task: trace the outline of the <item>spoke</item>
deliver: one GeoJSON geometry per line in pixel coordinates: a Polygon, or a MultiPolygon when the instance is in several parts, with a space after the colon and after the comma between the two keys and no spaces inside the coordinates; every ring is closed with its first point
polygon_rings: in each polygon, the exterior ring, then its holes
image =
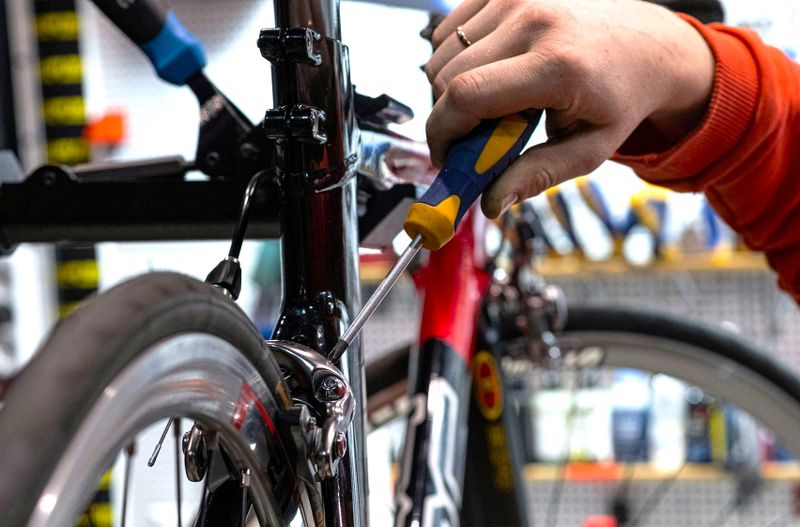
{"type": "Polygon", "coordinates": [[[791,519],[791,514],[785,516],[776,518],[775,520],[766,525],[766,527],[781,527],[786,525],[790,525],[791,519]]]}
{"type": "Polygon", "coordinates": [[[688,463],[684,462],[672,476],[661,481],[650,494],[641,508],[630,522],[630,527],[636,527],[645,523],[657,508],[666,496],[688,463]]]}
{"type": "Polygon", "coordinates": [[[161,435],[159,440],[152,453],[147,463],[149,467],[153,467],[156,461],[161,449],[167,433],[169,429],[173,422],[173,418],[170,418],[167,423],[161,435]]]}
{"type": "Polygon", "coordinates": [[[177,521],[178,527],[182,527],[182,516],[181,512],[182,500],[181,475],[181,460],[180,456],[181,450],[181,425],[180,418],[174,420],[175,428],[174,426],[175,466],[175,481],[176,489],[177,521]]]}
{"type": "Polygon", "coordinates": [[[131,459],[135,452],[135,442],[133,442],[125,449],[125,465],[124,472],[123,495],[121,518],[121,527],[125,527],[127,518],[128,494],[131,470],[131,459]]]}
{"type": "Polygon", "coordinates": [[[570,391],[570,406],[568,410],[568,424],[567,435],[561,462],[559,464],[557,476],[551,491],[551,495],[546,514],[547,522],[546,524],[553,527],[557,526],[558,518],[565,481],[566,469],[569,462],[572,438],[575,426],[575,412],[577,405],[577,395],[579,388],[576,383],[582,368],[576,368],[576,380],[570,391]]]}
{"type": "Polygon", "coordinates": [[[714,527],[725,526],[729,523],[732,517],[733,518],[737,511],[736,504],[736,499],[732,498],[724,505],[720,509],[714,521],[710,525],[714,527]]]}

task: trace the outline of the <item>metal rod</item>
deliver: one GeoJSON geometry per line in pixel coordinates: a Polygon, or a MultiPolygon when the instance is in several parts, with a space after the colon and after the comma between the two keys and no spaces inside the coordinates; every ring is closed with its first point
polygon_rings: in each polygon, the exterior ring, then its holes
{"type": "Polygon", "coordinates": [[[125,463],[124,472],[123,495],[121,515],[120,523],[121,527],[126,527],[127,519],[127,512],[129,499],[128,498],[128,491],[130,482],[131,466],[131,458],[134,454],[135,450],[135,443],[131,443],[125,450],[125,463]]]}
{"type": "Polygon", "coordinates": [[[164,441],[167,433],[169,430],[173,422],[173,418],[169,418],[165,427],[163,430],[159,440],[154,449],[147,463],[148,467],[153,467],[161,450],[164,441]]]}
{"type": "Polygon", "coordinates": [[[422,246],[423,240],[422,235],[417,235],[403,252],[363,307],[332,350],[329,359],[337,361],[358,334],[365,323],[369,319],[391,290],[401,274],[405,271],[422,246]]]}
{"type": "Polygon", "coordinates": [[[241,206],[239,218],[233,234],[229,253],[229,257],[238,259],[245,236],[249,220],[251,204],[255,193],[259,184],[270,171],[266,170],[262,170],[256,174],[251,178],[245,191],[241,206]]]}

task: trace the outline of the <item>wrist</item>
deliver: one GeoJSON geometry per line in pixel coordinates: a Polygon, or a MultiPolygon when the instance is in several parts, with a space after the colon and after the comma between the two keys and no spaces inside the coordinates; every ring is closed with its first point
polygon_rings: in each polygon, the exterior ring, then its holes
{"type": "Polygon", "coordinates": [[[714,81],[715,58],[709,45],[694,24],[700,24],[696,20],[681,15],[679,36],[680,44],[670,55],[673,82],[664,103],[648,117],[649,123],[665,138],[674,143],[678,142],[688,135],[700,125],[707,113],[713,89],[714,81]]]}

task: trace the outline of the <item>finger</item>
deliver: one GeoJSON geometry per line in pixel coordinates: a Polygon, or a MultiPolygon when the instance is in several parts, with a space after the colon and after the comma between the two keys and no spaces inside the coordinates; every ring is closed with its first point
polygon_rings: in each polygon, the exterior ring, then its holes
{"type": "Polygon", "coordinates": [[[588,128],[557,141],[552,140],[527,150],[491,185],[483,195],[481,205],[485,215],[490,218],[496,218],[506,209],[516,202],[536,195],[564,181],[590,173],[607,160],[625,139],[625,134],[616,128],[605,126],[588,128]]]}
{"type": "MultiPolygon", "coordinates": [[[[432,82],[433,91],[436,98],[440,98],[449,84],[456,76],[482,66],[496,62],[516,56],[525,51],[526,47],[525,43],[514,39],[509,39],[503,30],[499,28],[486,36],[476,43],[449,59],[443,67],[439,68],[432,82]]],[[[440,50],[447,51],[449,39],[440,50]]],[[[438,65],[432,65],[431,72],[437,69],[438,65]]]]}
{"type": "Polygon", "coordinates": [[[425,72],[430,82],[434,80],[442,68],[455,57],[468,51],[473,51],[477,48],[482,49],[485,45],[482,41],[497,28],[498,17],[496,12],[487,7],[461,25],[464,34],[472,45],[467,47],[457,35],[457,29],[453,30],[450,34],[445,36],[443,42],[437,48],[425,66],[425,72]]]}
{"type": "Polygon", "coordinates": [[[434,49],[438,48],[449,35],[455,33],[457,27],[462,25],[474,16],[487,4],[489,0],[465,0],[455,8],[439,25],[432,35],[432,42],[434,49]]]}
{"type": "Polygon", "coordinates": [[[570,107],[569,91],[563,89],[558,64],[553,61],[538,60],[536,55],[528,53],[482,66],[458,75],[449,83],[444,93],[434,106],[427,121],[426,132],[432,160],[436,166],[441,166],[451,142],[473,129],[482,119],[495,118],[530,109],[552,108],[557,110],[570,107]]]}

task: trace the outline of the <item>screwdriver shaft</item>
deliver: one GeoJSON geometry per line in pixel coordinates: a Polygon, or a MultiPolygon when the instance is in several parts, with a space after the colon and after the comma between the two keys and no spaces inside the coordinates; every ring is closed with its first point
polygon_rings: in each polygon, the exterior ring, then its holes
{"type": "Polygon", "coordinates": [[[372,315],[393,287],[399,277],[409,265],[422,246],[423,240],[422,235],[417,235],[399,257],[386,276],[380,283],[374,292],[346,330],[332,350],[328,358],[333,361],[339,359],[344,352],[358,334],[365,323],[372,315]]]}

